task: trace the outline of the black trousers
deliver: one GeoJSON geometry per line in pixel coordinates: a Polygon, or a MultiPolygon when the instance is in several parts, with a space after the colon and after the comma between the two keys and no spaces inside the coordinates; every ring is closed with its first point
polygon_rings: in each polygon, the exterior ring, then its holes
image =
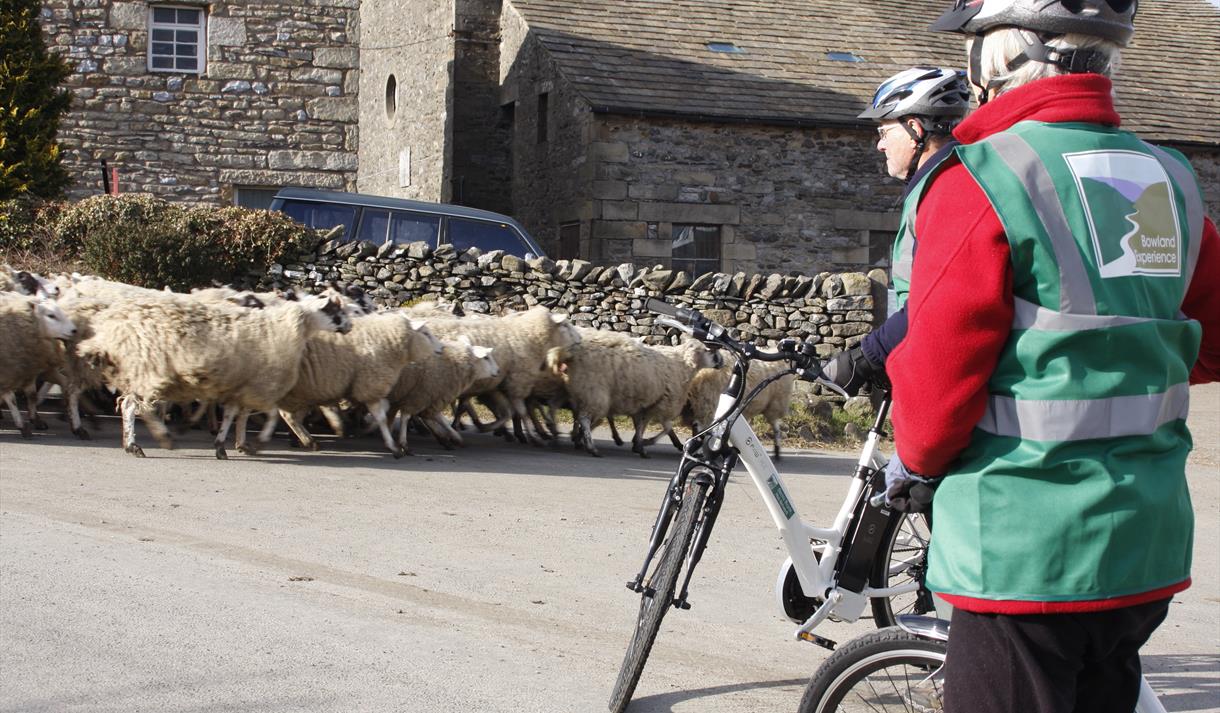
{"type": "Polygon", "coordinates": [[[1106,611],[1075,614],[1012,615],[980,614],[954,609],[945,670],[945,713],[1131,713],[1138,699],[1141,671],[1138,651],[1168,614],[1169,598],[1136,606],[1106,611]]]}

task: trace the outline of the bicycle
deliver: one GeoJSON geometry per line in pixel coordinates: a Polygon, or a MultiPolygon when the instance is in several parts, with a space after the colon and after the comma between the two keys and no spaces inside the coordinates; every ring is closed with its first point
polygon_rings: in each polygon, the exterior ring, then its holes
{"type": "MultiPolygon", "coordinates": [[[[901,615],[897,626],[870,632],[850,641],[824,661],[807,686],[797,713],[886,713],[890,711],[905,713],[935,713],[943,710],[942,668],[944,664],[950,630],[948,622],[930,617],[901,615]]],[[[1141,680],[1140,694],[1134,713],[1167,713],[1145,678],[1141,680]]]]}
{"type": "Polygon", "coordinates": [[[874,496],[884,492],[884,460],[877,451],[889,405],[888,395],[880,404],[841,507],[830,527],[813,527],[801,519],[776,468],[746,419],[739,418],[746,404],[774,380],[790,374],[843,392],[823,377],[813,343],[785,338],[773,354],[733,339],[725,328],[696,311],[649,299],[646,308],[661,316],[656,323],[678,329],[735,357],[732,378],[722,394],[712,423],[688,440],[653,525],[643,565],[626,587],[641,595],[637,625],[627,649],[609,704],[610,711],[621,713],[629,703],[668,608],[689,609],[688,593],[693,571],[703,555],[721,506],[728,478],[739,464],[744,466],[762,496],[788,551],[776,582],[777,602],[786,617],[798,625],[794,637],[833,650],[836,643],[813,632],[826,618],[854,623],[869,605],[879,626],[891,626],[904,611],[920,614],[932,611],[934,603],[922,584],[929,525],[921,516],[908,517],[889,509],[874,496]],[[756,385],[748,395],[744,391],[750,361],[787,361],[791,367],[756,385]]]}

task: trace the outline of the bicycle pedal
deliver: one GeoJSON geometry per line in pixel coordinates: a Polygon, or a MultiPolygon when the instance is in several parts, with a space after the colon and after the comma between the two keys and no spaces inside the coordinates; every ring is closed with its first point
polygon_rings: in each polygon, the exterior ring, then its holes
{"type": "Polygon", "coordinates": [[[626,588],[634,592],[638,593],[642,592],[644,588],[638,580],[634,580],[626,583],[626,588]]]}
{"type": "Polygon", "coordinates": [[[691,604],[685,600],[675,600],[674,605],[677,608],[683,610],[688,610],[691,608],[691,604]]]}
{"type": "Polygon", "coordinates": [[[833,652],[838,644],[834,641],[826,638],[809,632],[801,632],[797,634],[799,639],[805,641],[818,645],[833,652]]]}

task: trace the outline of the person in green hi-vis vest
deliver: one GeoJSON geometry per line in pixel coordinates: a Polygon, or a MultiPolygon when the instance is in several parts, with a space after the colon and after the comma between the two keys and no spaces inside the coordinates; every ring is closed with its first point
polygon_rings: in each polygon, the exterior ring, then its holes
{"type": "Polygon", "coordinates": [[[964,71],[921,66],[905,70],[890,77],[879,86],[868,108],[857,117],[879,121],[877,148],[885,157],[886,173],[907,183],[903,196],[901,226],[892,249],[891,280],[893,284],[887,320],[869,333],[858,346],[835,355],[824,368],[825,376],[853,396],[866,383],[886,385],[884,367],[887,356],[905,335],[907,325],[905,304],[916,241],[914,230],[916,210],[924,191],[944,159],[951,155],[956,143],[951,132],[969,111],[971,98],[964,71]]]}
{"type": "Polygon", "coordinates": [[[1200,189],[1189,162],[1178,152],[1153,145],[1122,129],[1109,76],[1134,29],[1135,0],[959,0],[932,28],[967,34],[970,79],[980,106],[953,131],[960,143],[925,192],[916,218],[919,252],[911,273],[907,335],[889,356],[886,371],[893,384],[896,455],[886,470],[891,506],[909,511],[935,507],[926,586],[954,606],[945,675],[946,713],[1121,713],[1133,710],[1140,685],[1139,649],[1165,617],[1172,595],[1190,586],[1193,511],[1186,479],[1186,457],[1193,443],[1186,424],[1190,384],[1220,380],[1220,236],[1204,212],[1200,189]]]}

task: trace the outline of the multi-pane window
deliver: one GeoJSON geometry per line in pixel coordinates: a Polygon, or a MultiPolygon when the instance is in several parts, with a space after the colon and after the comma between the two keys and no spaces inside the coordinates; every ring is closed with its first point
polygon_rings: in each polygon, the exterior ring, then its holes
{"type": "Polygon", "coordinates": [[[150,7],[149,69],[155,71],[202,73],[204,67],[205,37],[205,18],[203,9],[155,5],[150,7]]]}
{"type": "Polygon", "coordinates": [[[671,268],[675,270],[683,270],[695,276],[720,270],[721,264],[721,238],[719,226],[673,224],[672,229],[671,260],[671,268]]]}

